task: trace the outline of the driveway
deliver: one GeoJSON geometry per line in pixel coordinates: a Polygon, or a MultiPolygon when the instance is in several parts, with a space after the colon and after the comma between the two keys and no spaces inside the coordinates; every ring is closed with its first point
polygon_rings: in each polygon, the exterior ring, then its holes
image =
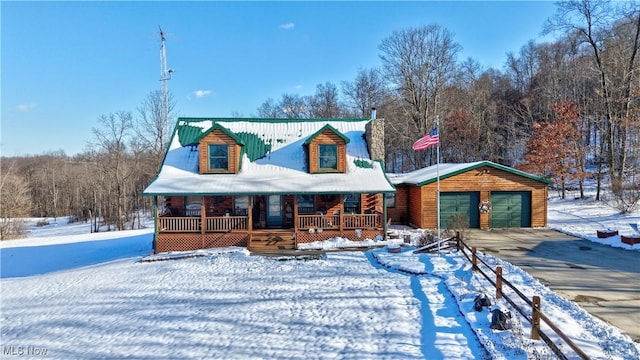
{"type": "Polygon", "coordinates": [[[557,293],[577,303],[591,314],[617,327],[627,334],[636,342],[640,342],[640,253],[603,245],[563,234],[554,230],[522,228],[523,229],[498,229],[488,230],[466,229],[463,236],[468,244],[487,254],[492,255],[520,267],[557,293]]]}

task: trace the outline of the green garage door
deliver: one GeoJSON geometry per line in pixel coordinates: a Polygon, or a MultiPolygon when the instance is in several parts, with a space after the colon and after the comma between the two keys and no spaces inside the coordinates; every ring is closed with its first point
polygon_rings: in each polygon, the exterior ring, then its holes
{"type": "Polygon", "coordinates": [[[491,228],[520,227],[531,227],[531,192],[491,192],[491,228]]]}
{"type": "Polygon", "coordinates": [[[442,228],[447,228],[451,229],[458,228],[479,228],[479,213],[478,209],[479,197],[479,192],[446,192],[440,194],[440,224],[442,228]]]}

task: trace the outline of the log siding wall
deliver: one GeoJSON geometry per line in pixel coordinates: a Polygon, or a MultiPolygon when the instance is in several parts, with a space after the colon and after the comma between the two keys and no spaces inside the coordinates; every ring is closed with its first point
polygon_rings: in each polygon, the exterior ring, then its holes
{"type": "Polygon", "coordinates": [[[409,203],[408,199],[409,195],[409,188],[406,186],[400,186],[396,188],[395,199],[395,207],[387,207],[387,218],[390,219],[392,224],[406,224],[409,222],[408,213],[408,207],[409,203]]]}

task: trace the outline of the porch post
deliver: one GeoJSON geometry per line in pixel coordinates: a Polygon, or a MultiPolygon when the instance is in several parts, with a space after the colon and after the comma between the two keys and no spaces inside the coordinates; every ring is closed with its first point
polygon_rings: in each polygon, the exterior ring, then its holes
{"type": "Polygon", "coordinates": [[[297,249],[298,243],[297,239],[298,227],[298,208],[297,195],[294,195],[293,206],[293,211],[294,231],[294,244],[296,249],[297,249]]]}
{"type": "Polygon", "coordinates": [[[203,196],[201,200],[201,209],[200,207],[201,216],[200,214],[201,220],[201,233],[204,234],[206,233],[206,214],[205,197],[203,196]]]}
{"type": "Polygon", "coordinates": [[[252,218],[253,212],[253,202],[254,198],[253,196],[249,196],[249,201],[247,213],[248,219],[248,229],[247,229],[250,233],[252,232],[253,224],[253,216],[252,218]]]}
{"type": "Polygon", "coordinates": [[[157,207],[158,197],[159,196],[155,195],[153,197],[153,202],[154,224],[154,234],[152,242],[152,248],[154,253],[157,253],[157,239],[159,232],[158,205],[157,207]]]}
{"type": "Polygon", "coordinates": [[[251,248],[252,235],[253,231],[253,215],[254,199],[255,195],[249,195],[248,214],[248,225],[247,223],[248,229],[247,228],[249,237],[247,241],[247,248],[251,248]]]}
{"type": "Polygon", "coordinates": [[[294,228],[294,232],[297,233],[298,229],[298,209],[297,195],[294,195],[293,208],[293,212],[294,228]]]}
{"type": "Polygon", "coordinates": [[[344,223],[344,194],[340,194],[340,224],[339,229],[341,238],[342,237],[344,237],[343,231],[344,223]]]}
{"type": "Polygon", "coordinates": [[[200,210],[201,214],[200,216],[201,238],[202,244],[201,248],[205,248],[205,243],[206,223],[206,215],[205,196],[201,196],[201,206],[200,210]]]}
{"type": "Polygon", "coordinates": [[[383,222],[383,240],[386,241],[387,239],[387,214],[386,197],[386,193],[382,193],[382,198],[383,222]]]}

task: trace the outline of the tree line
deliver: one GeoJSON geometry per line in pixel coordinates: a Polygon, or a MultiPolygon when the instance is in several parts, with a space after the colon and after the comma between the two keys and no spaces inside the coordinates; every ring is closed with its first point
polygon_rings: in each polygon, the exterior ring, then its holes
{"type": "MultiPolygon", "coordinates": [[[[640,9],[635,2],[617,3],[587,0],[558,2],[556,15],[547,21],[543,32],[559,34],[553,42],[542,43],[528,42],[516,53],[509,53],[502,69],[486,68],[473,59],[458,59],[461,48],[450,31],[441,25],[431,24],[397,30],[382,40],[379,47],[380,67],[359,70],[354,79],[335,84],[328,82],[318,84],[313,95],[284,94],[278,99],[267,98],[252,116],[270,118],[305,118],[368,117],[373,107],[385,121],[386,171],[400,173],[436,163],[436,150],[414,151],[411,144],[439,123],[440,162],[464,162],[487,160],[523,169],[554,181],[563,197],[568,187],[576,183],[580,191],[591,177],[597,186],[597,200],[604,194],[603,181],[611,185],[609,195],[621,211],[632,211],[640,201],[640,33],[640,9]]],[[[1,164],[0,230],[3,240],[12,231],[9,219],[26,216],[47,217],[70,215],[79,220],[92,222],[96,231],[102,226],[115,229],[134,228],[140,222],[137,214],[150,210],[150,202],[141,197],[141,191],[154,178],[164,154],[175,119],[173,112],[175,101],[170,99],[170,117],[163,117],[161,91],[153,91],[145,98],[136,112],[120,111],[100,116],[87,151],[70,157],[61,152],[26,157],[4,158],[1,164]]]]}
{"type": "Polygon", "coordinates": [[[91,232],[140,228],[143,216],[151,213],[152,205],[149,199],[143,198],[141,193],[157,173],[170,137],[175,101],[169,97],[169,116],[164,116],[162,91],[158,90],[148,94],[135,113],[127,111],[118,111],[98,117],[98,126],[92,129],[93,135],[87,143],[86,151],[70,157],[61,151],[26,157],[2,157],[0,187],[2,195],[0,199],[0,239],[9,239],[23,234],[25,223],[19,218],[28,217],[55,218],[69,215],[73,221],[91,222],[91,232]]]}

